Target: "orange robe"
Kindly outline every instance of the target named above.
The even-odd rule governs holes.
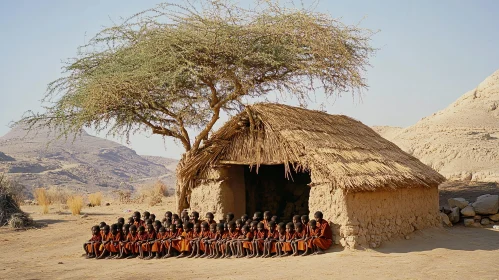
[[[183,232],[181,236],[183,237],[180,241],[180,252],[190,252],[192,248],[190,242],[193,238],[194,233],[193,231],[189,231],[187,232]]]
[[[137,236],[137,241],[146,241],[148,239],[148,235],[145,231],[143,234],[138,233]],[[141,252],[139,250],[139,248],[142,246],[142,248],[144,248],[143,245],[146,245],[144,244],[134,244],[134,251],[137,253]]]
[[[212,233],[209,231],[203,231],[205,232],[201,232],[201,239],[212,239],[213,237]],[[205,243],[204,245],[204,240],[200,240],[199,245],[201,251],[205,252],[206,250]]]
[[[251,251],[253,250],[252,241],[254,236],[253,233],[249,232],[247,234],[246,232],[245,239],[249,239],[249,241],[243,241],[243,245],[242,243],[243,248],[248,249]]]
[[[307,247],[307,245],[305,241],[303,240],[298,240],[297,243],[297,249],[301,251],[305,251]],[[295,232],[295,238],[297,239],[301,239],[305,237],[307,237],[307,233],[306,229],[303,229],[303,230],[299,232]]]
[[[163,252],[163,251],[165,247],[162,243],[167,237],[168,236],[168,232],[166,232],[163,234],[159,232],[156,235],[156,239],[153,244],[151,248],[151,251],[156,253],[159,252]]]
[[[254,238],[255,239],[259,239],[257,240],[256,240],[257,246],[257,250],[261,252],[263,252],[264,246],[264,239],[266,238],[268,234],[268,230],[265,230],[265,229],[261,231],[255,231]],[[259,240],[260,239],[262,240]]]
[[[313,244],[323,250],[327,250],[332,244],[332,232],[328,222],[327,221],[323,219],[321,222],[317,221],[317,227],[320,231],[319,238],[317,238],[313,240]]]
[[[102,237],[99,232],[99,234],[95,235],[92,235],[92,238],[87,242],[96,242],[100,243],[102,241]],[[86,244],[86,248],[89,253],[91,254],[95,254],[94,249],[92,245],[93,244]]]
[[[285,242],[283,242],[282,251],[288,252],[292,251],[291,241],[295,238],[295,232],[290,233],[286,232],[285,237]]]
[[[153,244],[151,244],[148,242],[141,244],[143,252],[151,252]],[[147,235],[146,240],[154,240],[156,239],[156,235],[155,231],[150,232],[152,233],[148,233],[147,232],[146,237]]]
[[[114,235],[111,233],[109,233],[106,239],[106,241],[111,241],[102,246],[101,244],[101,251],[104,249],[111,253],[115,253],[119,252],[119,242],[122,241],[122,237],[120,232],[119,232],[115,235]]]
[[[171,246],[176,250],[179,252],[183,252],[180,250],[182,249],[181,246],[182,240],[176,238],[182,235],[183,233],[183,229],[177,229],[177,231],[175,233],[175,239],[172,239]]]
[[[226,241],[229,237],[229,233],[228,231],[224,231],[220,237],[219,240],[225,240],[220,243],[219,250],[222,252],[224,252],[226,248]]]
[[[134,254],[138,253],[138,250],[137,251],[134,249],[139,249],[138,248],[135,243],[138,239],[138,234],[137,232],[134,236],[132,233],[129,233],[126,239],[128,240],[124,245],[124,249],[125,253],[131,254],[130,253]]]
[[[167,232],[166,235],[164,244],[163,244],[165,251],[168,250],[173,243],[174,240],[172,239],[176,239],[178,236],[178,231],[173,231],[175,232]],[[168,242],[169,241],[171,242]]]
[[[277,241],[279,238],[279,232],[276,230],[275,229],[273,233],[272,234],[269,230],[267,237],[272,237],[270,238],[274,239],[271,244],[271,253],[276,253],[277,251],[277,246],[276,248]]]

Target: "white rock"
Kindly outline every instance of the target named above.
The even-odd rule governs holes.
[[[439,215],[441,219],[443,225],[448,227],[452,227],[452,223],[450,222],[449,218],[445,213],[439,212]]]
[[[472,204],[477,214],[494,214],[498,213],[499,209],[499,195],[493,195],[488,194],[480,196],[479,196],[476,201]]]
[[[497,221],[495,222],[499,221],[499,214],[496,214],[489,216],[489,219],[493,221]]]
[[[487,218],[483,218],[480,223],[482,225],[489,225],[490,224],[490,220]]]
[[[449,200],[448,198],[448,203],[451,208],[458,207],[461,209],[462,209],[469,205],[469,202],[467,201],[463,198],[450,198]]]
[[[454,207],[449,215],[448,213],[448,215],[450,222],[454,223],[458,223],[460,218],[460,212],[459,207]]]
[[[470,205],[467,206],[460,211],[463,216],[468,217],[474,217],[476,214],[474,208]]]

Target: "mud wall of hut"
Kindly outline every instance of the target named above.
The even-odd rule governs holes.
[[[202,216],[207,212],[212,212],[217,222],[224,219],[224,216],[229,212],[233,212],[238,217],[245,213],[246,204],[244,178],[244,171],[242,166],[232,166],[215,169],[210,169],[204,177],[200,179],[198,184],[192,191],[190,198],[190,205],[191,211],[198,211]]]
[[[390,191],[360,192],[345,194],[345,200],[348,218],[346,224],[342,224],[339,232],[340,242],[343,246],[352,248],[361,247],[368,248],[366,247],[376,248],[383,242],[395,238],[400,238],[406,236],[416,230],[439,226],[440,224],[438,213],[438,187],[432,188],[407,188]]]

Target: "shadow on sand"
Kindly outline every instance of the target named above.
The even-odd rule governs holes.
[[[435,229],[431,229],[414,232],[412,240],[396,240],[385,244],[380,248],[374,250],[384,254],[398,253],[419,252],[430,251],[441,248],[450,250],[463,251],[478,251],[476,250],[490,251],[499,250],[499,231],[494,229],[490,226],[483,228],[469,228],[459,225],[451,228]]]

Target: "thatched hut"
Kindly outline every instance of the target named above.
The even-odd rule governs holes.
[[[332,225],[335,242],[350,247],[358,245],[376,247],[383,241],[393,237],[406,235],[415,230],[438,225],[438,185],[444,181],[444,177],[358,121],[343,115],[335,115],[283,105],[262,103],[247,107],[245,111],[234,117],[210,137],[205,146],[198,155],[190,160],[181,171],[182,179],[194,182],[190,194],[190,207],[202,212],[213,211],[219,219],[227,212],[234,212],[236,216],[258,210],[270,210],[278,215],[288,217],[292,214],[308,214],[320,210]]]

